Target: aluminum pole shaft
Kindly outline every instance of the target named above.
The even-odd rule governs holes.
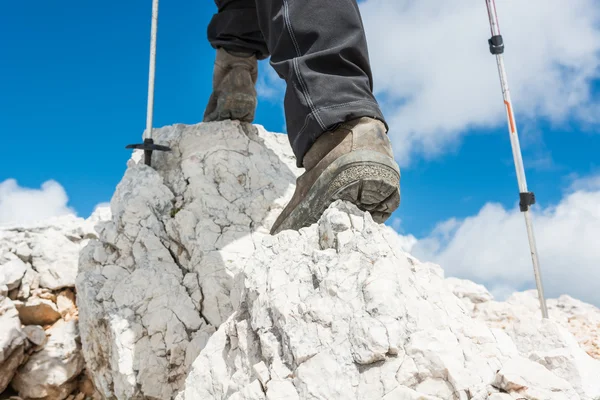
[[[155,69],[156,59],[156,47],[157,33],[159,0],[153,0],[152,9],[151,34],[150,52],[149,73],[148,93],[147,112],[146,129],[144,139],[151,139],[152,137],[153,114],[154,104]]]
[[[527,185],[518,135],[508,84],[506,71],[504,65],[503,52],[495,53],[500,80],[508,121],[510,138],[520,193],[528,193]],[[524,213],[531,255],[533,264],[535,280],[543,319],[548,317],[548,312],[544,293],[540,267],[533,227],[532,218],[530,214],[529,205]],[[492,37],[501,37],[497,14],[494,0],[486,0],[486,4],[489,18]]]

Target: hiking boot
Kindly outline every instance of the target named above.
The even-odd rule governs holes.
[[[255,87],[258,74],[258,66],[256,56],[252,54],[227,51],[222,48],[218,48],[216,56],[213,74],[213,91],[209,99],[204,115],[203,121],[206,122],[230,119],[251,123],[254,119],[257,102],[257,95]]]
[[[393,157],[392,147],[383,123],[375,119],[364,117],[340,125],[335,130],[323,133],[311,147],[304,157],[303,164],[306,169],[305,173],[298,178],[294,195],[272,227],[271,234],[275,234],[288,229],[298,230],[317,222],[324,211],[331,203],[339,199],[348,201],[356,205],[361,210],[369,212],[377,223],[384,223],[400,204],[400,193],[399,189],[400,173],[399,168]]]

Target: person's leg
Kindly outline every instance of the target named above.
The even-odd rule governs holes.
[[[348,201],[369,212],[377,222],[384,222],[398,206],[400,201],[399,185],[400,171],[394,159],[385,121],[373,93],[373,83],[364,29],[356,0],[256,0],[259,24],[271,55],[271,64],[287,85],[284,104],[289,139],[297,160],[297,166],[306,168],[306,172],[298,178],[294,195],[271,229],[272,235],[286,229],[299,229],[315,222],[332,202],[339,199]]]
[[[285,111],[288,135],[299,166],[303,166],[303,157],[311,146],[321,134],[339,124],[359,117],[368,116],[385,121],[372,91],[373,84],[364,29],[356,0],[256,0],[259,24],[271,55],[270,63],[287,84],[285,99]]]
[[[246,0],[217,1],[220,10],[209,27],[209,39],[215,48],[224,47],[231,51],[252,53],[261,58],[271,55],[271,64],[287,85],[284,104],[289,139],[297,159],[297,165],[307,170],[298,179],[294,195],[273,226],[270,232],[274,234],[284,229],[299,229],[316,221],[329,204],[338,199],[346,200],[369,212],[377,222],[384,222],[398,206],[400,201],[399,186],[400,173],[387,136],[387,126],[372,92],[372,79],[364,30],[356,0],[255,0],[255,11],[262,36],[266,41],[266,50],[260,47],[260,36],[252,22],[251,4]],[[211,120],[235,117],[238,111],[230,111],[244,93],[240,88],[254,87],[256,76],[243,72],[244,68],[236,67],[239,72],[230,81],[245,85],[231,85],[226,79],[217,85],[211,99],[215,99],[217,118]],[[219,76],[233,69],[226,63],[241,65],[246,59],[232,55],[220,49],[215,69],[215,83]],[[218,66],[220,54],[224,61]]]
[[[207,31],[208,40],[214,49],[223,48],[234,52],[245,53],[252,53],[259,59],[264,59],[269,56],[269,52],[258,22],[256,6],[256,0],[215,0],[218,11],[213,17],[210,22]]]
[[[213,89],[204,113],[204,122],[232,119],[248,122],[253,122],[257,103],[257,99],[255,87],[258,71],[257,59],[263,59],[269,56],[268,50],[258,24],[255,0],[214,0],[219,10],[213,17],[207,29],[208,41],[217,51],[214,67],[213,78]]]

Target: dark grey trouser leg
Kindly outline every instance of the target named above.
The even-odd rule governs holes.
[[[271,57],[270,63],[287,84],[284,102],[288,136],[297,160],[298,167],[302,166],[303,157],[314,142],[324,131],[334,129],[339,123],[368,115],[386,122],[372,92],[373,84],[364,29],[356,0],[255,0],[258,23]],[[236,23],[223,17],[223,21],[214,23],[214,28],[222,37],[227,28]],[[242,0],[216,0],[219,6],[229,3],[250,3]],[[249,31],[256,26],[248,24],[243,28],[238,26],[238,30]],[[250,9],[247,14],[250,19]]]
[[[269,55],[268,48],[262,33],[259,27],[255,0],[214,0],[218,8],[218,13],[214,15],[208,27],[207,32],[208,39],[211,45],[215,48],[222,47],[228,50],[254,53],[258,59],[266,59]]]

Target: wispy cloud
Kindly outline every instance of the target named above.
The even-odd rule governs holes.
[[[413,246],[407,249],[421,259],[439,263],[449,275],[473,280],[486,285],[492,292],[505,294],[525,287],[534,288],[532,266],[524,218],[517,206],[508,210],[500,205],[488,203],[476,215],[462,220],[452,219],[439,224],[431,234],[413,242]],[[561,201],[557,205],[544,208],[535,207],[533,213],[534,225],[545,287],[548,296],[557,296],[565,293],[600,306],[600,294],[597,289],[597,284],[600,280],[600,247],[597,242],[600,237],[600,174],[578,179],[571,185]]]

